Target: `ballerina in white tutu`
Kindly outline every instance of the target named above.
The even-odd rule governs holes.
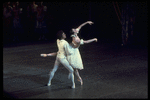
[[[83,83],[81,76],[79,74],[78,69],[82,70],[83,68],[84,70],[83,66],[82,59],[78,48],[80,47],[77,48],[74,48],[73,50],[73,54],[69,55],[67,55],[67,59],[70,64],[74,69],[75,73],[78,78],[77,80],[81,82],[81,86]],[[81,45],[89,43],[96,41],[97,43],[97,38],[92,39],[88,40],[86,40],[86,41],[82,39],[80,41],[80,37],[79,39],[78,34],[81,28],[82,27],[87,24],[93,25],[92,24],[94,23],[92,21],[88,21],[84,23],[79,26],[79,27],[75,29],[76,28],[71,29],[71,33],[72,41],[71,45],[77,45],[79,42]]]

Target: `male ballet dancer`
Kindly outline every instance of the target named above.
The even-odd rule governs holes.
[[[66,35],[62,30],[58,32],[57,35],[57,42],[58,50],[56,60],[53,68],[51,72],[50,71],[50,76],[49,81],[47,85],[49,86],[51,85],[51,81],[54,76],[54,75],[57,70],[60,63],[69,71],[69,77],[71,78],[72,82],[72,88],[75,88],[74,75],[74,71],[72,67],[70,65],[66,58],[66,52],[71,54],[72,52],[71,48],[72,49],[71,47],[70,49],[69,43],[65,40],[66,36]],[[41,56],[45,57],[51,55],[49,54],[50,55],[45,54],[41,54]],[[76,48],[80,45],[78,43],[76,46],[73,47]]]

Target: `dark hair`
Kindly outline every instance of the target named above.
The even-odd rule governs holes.
[[[61,39],[62,38],[62,34],[65,33],[61,30],[57,32],[57,39]]]
[[[71,28],[70,33],[71,34],[68,34],[69,39],[68,37],[67,39],[68,43],[72,43],[72,39],[71,35],[74,34],[73,30]]]
[[[70,35],[75,33],[73,31],[71,28],[70,33]]]

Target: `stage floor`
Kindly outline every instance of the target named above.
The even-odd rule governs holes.
[[[69,98],[98,98],[102,99],[107,98],[111,98],[115,99],[122,98],[148,98],[148,50],[145,48],[127,48],[119,47],[115,45],[111,44],[94,43],[82,45],[79,49],[80,51],[84,66],[84,69],[79,72],[83,80],[83,86],[80,85],[80,82],[77,81],[77,77],[75,76],[76,89],[71,89],[71,80],[68,79],[68,70],[61,65],[56,72],[54,77],[52,81],[52,85],[50,87],[46,86],[49,78],[49,72],[53,67],[56,57],[40,57],[40,53],[48,53],[57,51],[57,47],[56,43],[44,43],[42,44],[36,44],[12,47],[3,47],[3,96],[10,98]]]

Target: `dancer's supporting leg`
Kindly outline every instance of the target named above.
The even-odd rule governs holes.
[[[83,83],[82,79],[79,74],[78,69],[74,69],[75,71],[76,76],[78,77],[78,82],[79,80],[82,86],[83,84]]]
[[[65,65],[65,69],[66,67],[69,72],[69,75],[71,79],[72,83],[72,88],[75,88],[74,76],[74,72],[73,68],[72,68],[67,60],[68,59],[60,59],[60,61],[63,65],[64,67]]]
[[[57,58],[56,58],[55,62],[54,67],[50,73],[50,76],[49,81],[47,85],[50,86],[51,85],[51,81],[54,76],[54,75],[57,70],[60,63]]]
[[[62,58],[60,59],[61,58],[56,58],[56,60],[54,66],[54,67],[50,73],[50,76],[49,81],[47,85],[50,86],[51,85],[51,81],[54,75],[54,74],[57,70],[60,63],[62,63],[65,68],[69,71],[69,75],[72,81],[72,88],[75,88],[74,76],[73,72],[74,72],[73,68],[72,68],[67,60]]]

